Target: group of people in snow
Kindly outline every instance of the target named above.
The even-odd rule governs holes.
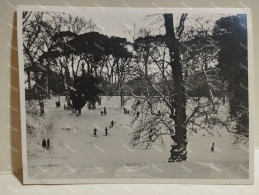
[[[107,113],[106,107],[104,107],[104,108],[101,112],[101,116],[105,116]]]
[[[56,108],[62,107],[61,106],[61,105],[60,101],[56,101],[55,104],[56,102]]]
[[[96,126],[93,130],[95,138],[96,136],[97,138],[97,130]],[[109,135],[108,134],[108,129],[106,126],[104,130],[105,132],[105,136]],[[112,120],[111,123],[110,128],[112,128],[113,127],[115,122]]]
[[[45,137],[42,142],[42,147],[45,148],[49,149],[50,145],[50,142],[49,137],[46,142]]]
[[[123,109],[124,113],[125,114],[129,114],[129,110],[128,109],[124,107]]]

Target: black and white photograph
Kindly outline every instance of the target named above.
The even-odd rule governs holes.
[[[134,8],[78,7],[41,7],[19,6],[18,11],[18,40],[22,134],[23,168],[24,184],[39,183],[173,183],[248,184],[253,182],[253,114],[251,97],[254,89],[251,84],[253,65],[250,60],[252,53],[250,12],[246,9],[212,9]]]

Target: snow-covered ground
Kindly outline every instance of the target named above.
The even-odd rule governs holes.
[[[168,163],[169,154],[171,142],[170,138],[165,140],[165,146],[155,146],[148,150],[132,148],[129,143],[132,136],[130,126],[130,122],[133,116],[123,114],[123,110],[120,107],[120,97],[103,97],[101,107],[106,106],[108,114],[102,117],[100,113],[100,108],[95,110],[88,110],[85,106],[82,110],[82,115],[78,117],[70,111],[63,110],[64,97],[61,97],[61,108],[56,108],[55,103],[58,97],[54,97],[46,101],[46,128],[36,128],[36,132],[33,137],[28,133],[27,138],[28,178],[46,179],[57,178],[132,178],[199,178],[204,179],[209,178],[213,179],[218,178],[248,178],[249,160],[248,144],[233,147],[231,135],[222,130],[221,134],[212,136],[204,131],[200,131],[189,136],[188,147],[188,159],[186,162],[172,163]],[[40,144],[44,138],[50,140],[50,149],[43,149]],[[215,152],[210,152],[210,148],[213,141],[215,144]],[[27,116],[27,120],[40,124],[40,121],[35,120]],[[95,126],[97,129],[97,137],[93,137],[93,130]],[[115,120],[115,126],[109,129],[111,120]],[[105,136],[104,127],[109,128],[108,136]]]

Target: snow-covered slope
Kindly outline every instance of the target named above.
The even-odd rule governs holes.
[[[174,163],[168,163],[169,154],[171,141],[169,137],[165,139],[165,146],[161,146],[155,145],[152,149],[144,150],[132,148],[129,144],[132,134],[130,127],[131,115],[124,115],[123,111],[120,107],[120,97],[102,97],[102,105],[95,110],[88,110],[85,106],[82,110],[82,115],[78,117],[70,111],[63,110],[64,97],[61,97],[61,108],[55,108],[55,102],[58,97],[54,97],[46,102],[46,121],[47,125],[45,130],[39,129],[33,138],[29,134],[27,139],[28,149],[28,168],[29,178],[100,178],[197,178],[248,178],[248,152],[247,145],[232,146],[230,133],[222,131],[221,135],[210,136],[207,132],[200,131],[189,136],[188,149],[188,159],[186,162]],[[50,138],[51,146],[49,150],[41,148],[41,141]],[[108,114],[101,117],[100,110],[104,105],[107,109]],[[213,141],[215,144],[215,152],[210,152],[210,148]],[[94,127],[97,128],[97,137],[92,136]],[[115,120],[115,126],[109,129],[111,120]],[[108,133],[107,137],[104,132],[105,127],[109,128]],[[128,107],[132,102],[127,103]]]

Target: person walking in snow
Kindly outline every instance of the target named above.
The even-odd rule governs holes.
[[[108,128],[106,126],[105,128],[105,136],[107,136],[108,132]]]
[[[50,145],[50,141],[48,137],[47,142],[47,149],[49,149]]]
[[[106,107],[104,107],[104,115],[106,115],[107,114]]]
[[[97,134],[97,129],[95,127],[93,131],[94,131],[94,135],[96,138]]]
[[[46,146],[46,142],[45,137],[42,142],[42,147],[45,148]]]
[[[211,147],[211,152],[214,152],[214,148],[215,146],[214,141]]]
[[[136,113],[137,115],[138,118],[140,113],[139,112],[139,111]]]
[[[111,127],[115,126],[114,125],[114,121],[112,119],[111,123]]]
[[[101,106],[101,98],[99,98],[98,101],[98,106]]]

